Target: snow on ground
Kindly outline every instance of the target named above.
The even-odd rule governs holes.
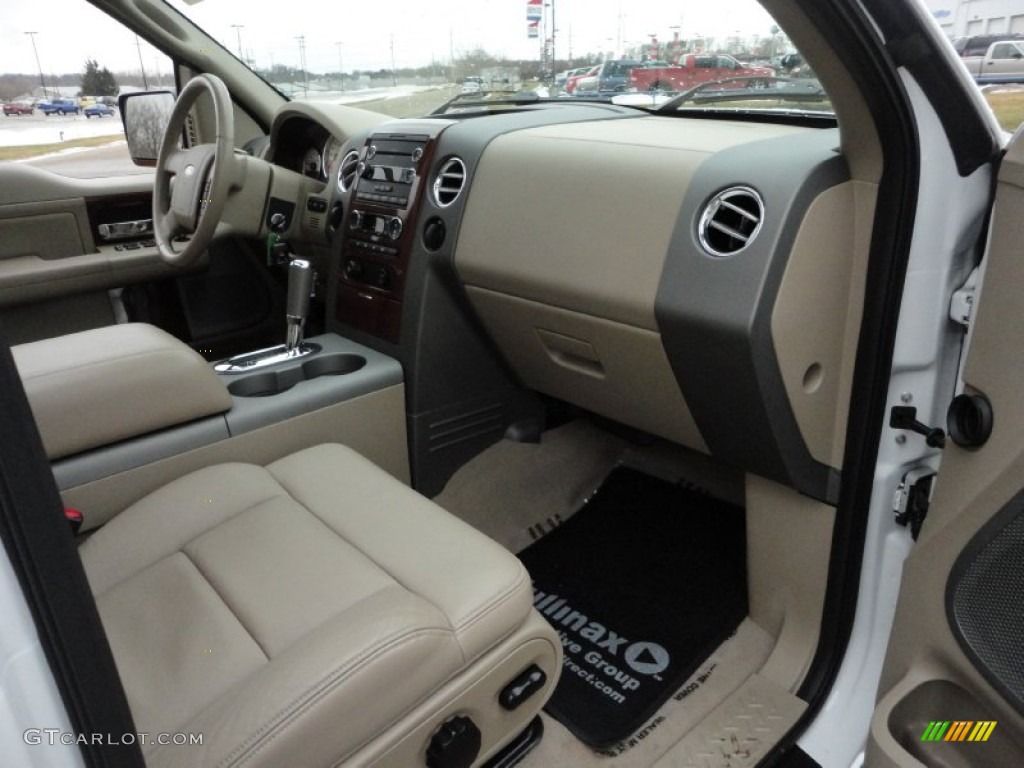
[[[66,116],[53,115],[48,117],[37,112],[31,116],[0,117],[0,147],[27,146],[42,144],[54,144],[75,139],[104,136],[109,136],[113,139],[124,136],[120,117],[87,118],[82,115]],[[340,91],[318,91],[309,93],[308,101],[324,101],[341,104],[354,104],[371,100],[400,98],[424,91],[437,90],[440,86],[420,86],[409,85],[403,86]],[[296,94],[297,100],[303,100],[301,92]]]
[[[86,118],[82,115],[72,116],[45,116],[37,113],[32,116],[16,116],[0,117],[0,146],[21,146],[56,143],[74,139],[102,136],[116,136],[123,135],[122,123],[119,116],[98,118]]]

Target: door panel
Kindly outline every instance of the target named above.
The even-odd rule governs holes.
[[[1024,406],[1024,303],[1020,294],[1024,283],[1024,143],[1019,134],[1011,145],[1000,170],[982,288],[976,301],[964,374],[964,392],[984,394],[992,404],[995,425],[988,443],[972,451],[947,442],[927,521],[905,566],[896,616],[879,691],[879,702],[873,718],[866,765],[1006,766],[1024,764],[1024,712],[1019,708],[1024,669],[1024,589],[1020,589],[1024,564]],[[978,723],[995,723],[985,739]]]
[[[4,163],[0,165],[0,309],[50,299],[118,287],[130,283],[172,276],[176,272],[161,261],[155,247],[120,248],[113,242],[102,242],[98,232],[99,225],[117,220],[118,206],[126,196],[142,201],[142,210],[149,210],[152,181],[148,175],[85,180],[73,179],[24,165]]]
[[[216,242],[198,263],[186,270],[164,264],[147,232],[121,240],[108,238],[108,226],[151,219],[152,175],[139,175],[86,179],[71,178],[24,165],[0,162],[0,320],[10,343],[23,343],[127,320],[152,322],[213,357],[283,341],[283,281],[267,272],[264,253],[249,243],[231,239]]]

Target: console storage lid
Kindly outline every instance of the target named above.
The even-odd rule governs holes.
[[[104,327],[13,347],[13,354],[48,455],[51,460],[229,410],[233,401],[227,390],[200,355],[170,335],[150,325],[135,323]]]

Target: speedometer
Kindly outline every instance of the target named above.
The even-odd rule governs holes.
[[[302,170],[304,174],[313,178],[321,179],[324,178],[321,162],[321,153],[314,147],[309,147],[303,155],[302,164]]]
[[[333,136],[329,136],[324,144],[322,152],[322,166],[324,174],[327,175],[337,162],[343,146],[342,142]]]

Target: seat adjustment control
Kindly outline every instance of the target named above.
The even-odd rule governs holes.
[[[430,768],[469,768],[479,754],[482,741],[480,730],[469,717],[459,715],[445,722],[431,738],[426,754],[426,765]]]
[[[498,698],[500,706],[507,710],[514,710],[544,686],[547,680],[547,676],[537,665],[532,664],[501,690]]]

